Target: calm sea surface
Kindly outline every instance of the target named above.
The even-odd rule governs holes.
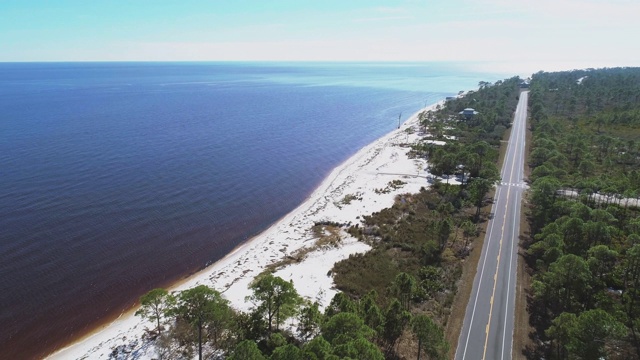
[[[41,356],[131,306],[140,295],[154,287],[165,286],[220,259],[233,248],[264,229],[301,203],[332,169],[367,144],[395,128],[400,112],[403,120],[425,105],[462,90],[472,88],[481,80],[496,81],[497,75],[474,73],[459,65],[438,64],[228,63],[0,63],[0,358],[32,358]]]

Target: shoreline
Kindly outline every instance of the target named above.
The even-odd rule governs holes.
[[[203,284],[214,288],[222,293],[236,310],[247,311],[251,306],[244,299],[249,293],[248,284],[268,266],[294,253],[300,249],[313,246],[316,241],[310,229],[317,221],[331,221],[358,224],[361,217],[391,206],[397,194],[418,192],[421,187],[428,187],[425,168],[427,164],[424,159],[409,159],[406,155],[408,149],[398,146],[403,143],[414,143],[418,138],[418,114],[433,109],[445,102],[441,100],[412,114],[402,125],[365,146],[333,169],[320,184],[301,204],[263,231],[240,244],[224,257],[205,268],[172,284],[167,289],[171,291],[179,291]],[[356,241],[344,233],[340,247],[319,248],[310,252],[300,261],[279,268],[276,273],[287,280],[292,280],[301,296],[320,301],[321,305],[325,306],[337,291],[332,287],[333,281],[327,273],[334,263],[355,253],[367,252],[369,246]],[[107,358],[116,346],[145,347],[141,336],[149,325],[142,319],[134,316],[135,307],[124,311],[114,320],[98,326],[63,348],[57,350],[46,359]],[[380,192],[391,180],[401,180],[406,183],[401,188]],[[356,195],[358,199],[348,202],[343,200],[346,195]],[[406,130],[411,128],[415,131],[409,134]]]

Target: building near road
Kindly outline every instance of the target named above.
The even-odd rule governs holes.
[[[463,117],[468,120],[479,114],[480,113],[474,110],[476,109],[470,108],[466,108],[462,111],[458,113]]]

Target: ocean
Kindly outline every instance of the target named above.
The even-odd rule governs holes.
[[[387,133],[419,109],[460,91],[476,87],[478,82],[500,80],[500,75],[475,72],[467,64],[421,63],[212,63],[0,63],[0,358],[39,358],[131,307],[139,296],[155,287],[166,286],[215,262],[241,243],[254,236],[302,203],[330,171],[364,146]]]

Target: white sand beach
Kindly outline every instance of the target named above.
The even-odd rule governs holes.
[[[313,246],[316,241],[311,229],[315,222],[325,221],[358,224],[361,217],[391,206],[397,194],[418,192],[421,187],[428,187],[426,161],[422,159],[409,159],[407,155],[409,148],[402,145],[418,141],[418,112],[397,129],[362,149],[335,169],[309,197],[304,203],[262,233],[248,241],[223,258],[202,271],[181,282],[169,290],[181,290],[203,284],[219,290],[237,310],[248,311],[252,305],[244,299],[250,294],[248,284],[269,265],[291,255],[300,248]],[[336,292],[329,272],[335,263],[353,254],[368,251],[369,246],[354,239],[345,233],[341,233],[342,241],[338,247],[325,247],[308,253],[303,260],[279,269],[276,275],[293,282],[300,295],[313,301],[317,300],[325,307]],[[131,358],[150,359],[154,351],[141,340],[146,328],[152,326],[129,311],[115,321],[95,331],[81,340],[51,355],[48,359],[108,359],[114,347],[125,346],[131,353]],[[387,186],[392,180],[400,180],[406,184],[396,189]],[[348,195],[354,199],[349,202],[343,200]],[[435,108],[437,103],[419,112]]]

